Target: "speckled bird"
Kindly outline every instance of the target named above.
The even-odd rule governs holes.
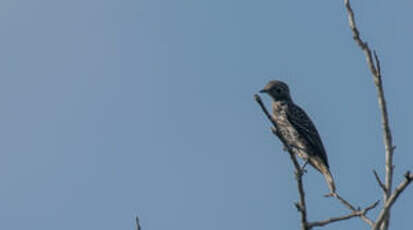
[[[266,93],[271,96],[273,100],[272,102],[273,118],[277,125],[280,133],[294,153],[307,162],[324,175],[326,181],[331,193],[335,193],[335,183],[329,168],[328,160],[326,152],[319,134],[316,128],[311,120],[304,110],[294,103],[291,97],[288,85],[281,81],[274,80],[269,82],[260,92],[262,93]]]

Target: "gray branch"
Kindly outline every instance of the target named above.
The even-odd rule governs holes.
[[[377,170],[373,170],[373,173],[377,181],[377,182],[385,194],[386,192],[387,194],[387,189],[386,187],[382,182],[376,171]]]
[[[332,217],[325,220],[312,222],[308,223],[308,225],[310,228],[317,227],[321,227],[335,222],[342,221],[350,219],[354,217],[361,217],[361,218],[367,214],[367,212],[374,208],[378,205],[379,201],[376,201],[376,202],[362,210],[356,210],[347,215],[338,217]]]
[[[405,175],[405,180],[399,184],[384,205],[376,221],[376,223],[372,228],[372,230],[378,230],[380,226],[386,219],[386,217],[391,207],[400,195],[408,185],[412,182],[413,178],[413,173],[408,172],[407,171]]]
[[[353,11],[350,4],[350,0],[344,0],[345,5],[348,16],[349,25],[351,30],[353,34],[353,38],[358,46],[361,48],[364,53],[366,58],[367,64],[373,77],[374,83],[376,87],[378,96],[378,101],[381,113],[382,126],[383,132],[383,137],[385,149],[385,168],[386,170],[384,196],[384,201],[387,202],[391,194],[392,190],[393,168],[393,154],[395,147],[393,146],[386,103],[382,83],[382,77],[380,63],[379,59],[375,51],[374,54],[374,60],[371,50],[366,42],[361,39],[359,31],[356,25]],[[382,230],[388,229],[389,222],[390,218],[390,212],[387,212],[385,218]]]
[[[346,200],[337,193],[332,194],[326,195],[328,197],[333,197],[337,199],[339,201],[353,213],[359,212],[360,210],[360,208],[356,208]],[[369,218],[366,216],[367,211],[376,207],[379,202],[380,201],[376,201],[376,202],[362,210],[368,210],[365,212],[360,212],[358,216],[365,222],[371,226],[375,225],[374,224],[374,221],[373,221]]]

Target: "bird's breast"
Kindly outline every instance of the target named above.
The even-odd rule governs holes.
[[[287,116],[286,109],[287,108],[282,105],[274,103],[273,106],[273,118],[277,125],[280,133],[285,141],[287,142],[296,154],[305,159],[307,158],[307,146],[305,140],[301,137],[299,133],[289,121]]]

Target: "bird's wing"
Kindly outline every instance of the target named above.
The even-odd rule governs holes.
[[[287,118],[300,135],[310,144],[314,152],[308,154],[314,154],[319,156],[324,162],[327,167],[329,167],[328,163],[328,159],[322,142],[319,134],[317,130],[309,117],[305,112],[305,111],[296,105],[292,104],[287,111]]]

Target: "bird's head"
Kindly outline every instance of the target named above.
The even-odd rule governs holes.
[[[268,82],[265,87],[261,90],[258,92],[262,93],[266,93],[272,97],[275,101],[290,100],[291,100],[291,98],[289,88],[287,84],[281,81],[275,80]]]

